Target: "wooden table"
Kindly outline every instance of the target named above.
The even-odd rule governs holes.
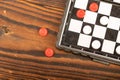
[[[45,79],[52,80],[120,80],[120,66],[111,64],[110,66],[94,62],[88,57],[84,57],[80,55],[75,55],[69,52],[66,52],[62,50],[57,49],[55,46],[57,38],[57,33],[59,29],[59,27],[61,23],[61,19],[63,15],[65,4],[67,0],[0,0],[0,80],[47,80]],[[54,57],[50,58],[46,57],[44,54],[44,52],[46,48],[52,48],[55,52],[55,53]],[[49,34],[45,37],[41,37],[38,33],[38,32],[41,27],[44,27],[48,29]]]

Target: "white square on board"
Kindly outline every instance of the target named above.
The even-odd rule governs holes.
[[[88,2],[88,0],[76,0],[74,8],[75,7],[76,8],[85,9],[86,10]]]
[[[80,35],[78,41],[78,45],[84,47],[89,48],[90,46],[91,41],[92,37],[92,36],[81,34]]]
[[[80,20],[71,19],[70,24],[68,30],[71,31],[78,33],[80,33],[82,26],[83,22],[79,21]]]
[[[117,39],[117,43],[120,43],[120,30],[118,33]]]
[[[110,15],[112,8],[112,4],[106,2],[102,2],[101,0],[98,12],[99,13],[106,15]]]
[[[116,42],[111,41],[107,40],[104,40],[103,42],[102,51],[105,52],[109,53],[114,54],[114,50],[115,48]]]
[[[84,18],[84,22],[91,23],[91,24],[95,24],[96,22],[97,17],[97,13],[89,11],[86,10],[85,17]]]
[[[102,26],[96,25],[94,26],[93,35],[92,36],[103,39],[105,38],[105,36],[107,28]]]
[[[109,19],[108,26],[107,27],[111,29],[118,30],[120,29],[120,19],[116,17],[111,17],[111,15]]]
[[[115,1],[113,2],[120,3],[120,0],[112,0]]]

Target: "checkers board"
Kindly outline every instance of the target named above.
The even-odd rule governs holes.
[[[57,48],[58,47],[69,51],[73,51],[75,53],[81,53],[84,55],[88,55],[97,60],[99,60],[102,62],[111,63],[109,62],[120,64],[120,0],[68,0],[68,3],[66,4],[66,8],[65,12],[60,29],[58,36]]]

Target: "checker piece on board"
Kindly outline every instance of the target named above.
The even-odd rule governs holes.
[[[86,55],[88,55],[94,59],[100,62],[108,63],[112,63],[119,64],[120,66],[120,0],[80,0],[69,0],[66,6],[65,14],[63,18],[62,24],[60,28],[60,33],[59,31],[58,38],[57,47],[67,50],[79,53]]]

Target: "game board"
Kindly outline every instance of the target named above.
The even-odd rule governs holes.
[[[91,56],[96,59],[98,59],[102,61],[110,62],[120,64],[120,0],[69,0],[66,6],[67,6],[67,8],[65,12],[65,16],[63,18],[62,23],[59,34],[58,35],[58,41],[57,45],[58,47],[66,50],[66,49],[75,52],[80,53]]]

